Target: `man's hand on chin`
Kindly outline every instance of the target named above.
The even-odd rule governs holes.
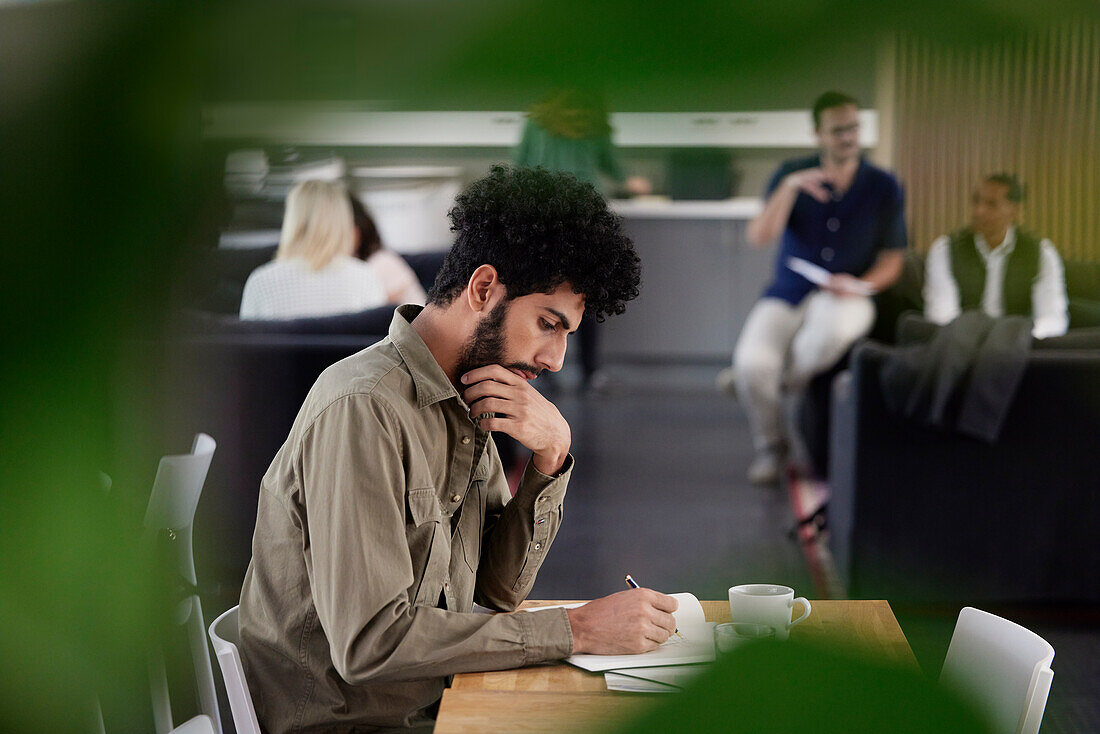
[[[463,397],[470,409],[470,414],[482,430],[503,432],[511,436],[533,452],[532,461],[536,469],[548,476],[554,476],[561,470],[570,449],[571,435],[568,424],[555,406],[540,393],[523,377],[511,370],[500,365],[489,365],[471,371],[461,376],[460,380],[465,387]]]

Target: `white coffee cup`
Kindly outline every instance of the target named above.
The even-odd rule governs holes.
[[[732,622],[741,622],[771,626],[775,631],[775,640],[787,640],[792,627],[804,621],[810,615],[811,605],[805,597],[795,598],[793,588],[770,584],[747,584],[731,587],[728,591]],[[803,614],[799,618],[792,620],[794,602],[801,602],[804,608]]]

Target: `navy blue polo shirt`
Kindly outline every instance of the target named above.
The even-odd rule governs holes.
[[[850,188],[843,195],[822,203],[800,190],[780,241],[775,278],[763,295],[782,299],[796,306],[817,287],[787,267],[788,257],[798,257],[821,266],[831,272],[862,276],[873,265],[880,251],[907,247],[907,237],[904,219],[904,197],[900,186],[894,176],[861,158]],[[784,161],[769,182],[764,198],[770,197],[785,176],[795,171],[820,166],[820,156]]]

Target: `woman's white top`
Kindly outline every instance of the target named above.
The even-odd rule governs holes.
[[[385,289],[374,269],[367,263],[347,255],[340,255],[320,270],[313,270],[303,258],[292,258],[272,261],[254,270],[245,282],[240,309],[240,318],[254,320],[275,320],[327,316],[360,311],[383,305],[387,302]]]
[[[386,293],[387,300],[392,303],[425,305],[426,294],[414,271],[400,255],[383,248],[373,253],[366,261],[375,271],[382,283]]]

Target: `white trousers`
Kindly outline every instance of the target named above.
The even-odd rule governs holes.
[[[739,399],[747,411],[756,451],[774,450],[786,443],[783,416],[783,395],[800,393],[814,376],[833,366],[856,341],[871,330],[875,313],[873,300],[862,296],[837,296],[825,291],[814,291],[796,307],[781,299],[765,297],[758,301],[750,312],[734,351],[733,363]]]

